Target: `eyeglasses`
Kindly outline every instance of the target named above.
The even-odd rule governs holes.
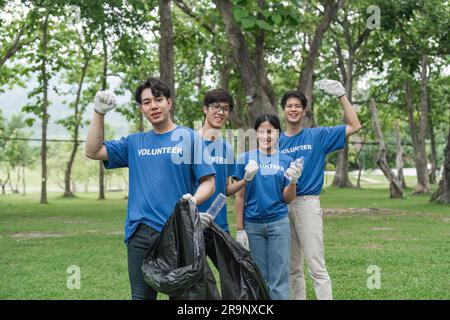
[[[228,105],[222,106],[218,104],[212,104],[207,107],[209,107],[215,112],[223,111],[221,112],[225,113],[229,113],[230,111],[230,107]]]
[[[279,130],[277,129],[261,129],[263,128],[259,129],[258,128],[257,132],[259,135],[263,135],[264,137],[264,135],[271,136],[279,133]]]
[[[289,104],[288,106],[287,104],[285,108],[291,109],[294,108],[299,109],[303,109],[303,106],[299,104],[294,104],[296,105],[292,104],[294,105]]]

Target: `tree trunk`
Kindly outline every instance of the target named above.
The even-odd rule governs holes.
[[[315,125],[312,102],[313,98],[313,85],[314,65],[320,52],[321,44],[324,34],[336,16],[338,11],[342,8],[344,1],[342,0],[335,1],[329,0],[324,3],[324,14],[320,22],[315,31],[314,36],[310,45],[310,49],[306,61],[301,70],[300,74],[298,90],[304,93],[308,100],[308,103],[306,115],[302,121],[302,127],[309,128]]]
[[[413,145],[417,176],[417,181],[415,193],[421,193],[429,191],[429,184],[425,181],[428,181],[428,177],[426,160],[425,147],[425,135],[423,135],[423,140],[420,140],[421,133],[418,132],[416,124],[414,120],[414,109],[412,93],[410,80],[408,78],[405,82],[405,97],[408,113],[408,117],[411,136]],[[423,76],[423,70],[422,70],[421,93],[421,100],[423,92],[422,87],[426,81],[424,81]],[[419,130],[426,129],[426,123],[424,128],[419,126]],[[423,111],[422,109],[419,116],[422,117]],[[424,116],[427,117],[425,112]],[[421,109],[424,107],[423,104]],[[420,121],[422,124],[422,119]]]
[[[396,157],[397,177],[401,184],[403,190],[407,187],[406,184],[404,177],[403,170],[404,165],[403,156],[403,147],[401,141],[400,130],[398,124],[397,122],[395,126],[396,147],[397,153],[396,152]]]
[[[102,87],[103,91],[107,89],[107,81],[108,59],[108,55],[105,30],[103,28],[103,35],[102,39],[103,49],[103,59],[104,57],[103,66]],[[105,169],[103,163],[103,161],[99,161],[99,200],[104,200],[105,198],[104,181],[105,173]],[[103,131],[103,137],[105,137],[104,133]],[[104,127],[103,130],[104,131]]]
[[[344,148],[338,152],[336,166],[336,170],[335,175],[333,179],[332,185],[336,187],[343,188],[352,188],[353,186],[349,178],[348,161],[348,141],[346,141]]]
[[[403,193],[402,189],[401,184],[390,168],[387,161],[387,155],[386,148],[382,133],[375,101],[372,99],[370,103],[370,107],[372,116],[372,120],[374,128],[376,140],[378,141],[379,145],[379,151],[377,155],[377,163],[385,176],[388,180],[390,184],[390,198],[403,198]]]
[[[11,170],[9,167],[7,170],[7,174],[9,179],[8,180],[8,184],[10,188],[11,193],[13,194],[15,193],[14,190],[13,181],[12,183],[13,178],[11,176]]]
[[[405,100],[407,108],[409,125],[412,143],[413,145],[414,154],[418,153],[417,152],[417,129],[416,124],[414,120],[414,109],[411,85],[410,79],[406,79],[404,87],[405,93]]]
[[[341,188],[349,188],[353,187],[348,175],[348,149],[349,151],[348,139],[346,139],[345,145],[343,149],[338,151],[337,161],[336,166],[336,172],[332,184],[333,186]],[[347,62],[347,68],[343,67],[341,70],[343,80],[348,100],[352,103],[353,74],[353,59],[351,53],[353,51],[352,44],[348,42],[349,52],[349,56]],[[339,61],[343,61],[343,57],[340,48],[338,52],[339,57]],[[343,123],[345,123],[347,119],[343,118]],[[348,32],[350,30],[345,30]]]
[[[17,178],[14,189],[14,193],[20,193],[19,187],[21,180],[21,168],[19,165],[17,168]]]
[[[23,190],[22,195],[25,196],[26,194],[26,189],[25,174],[25,166],[22,166],[22,184]]]
[[[74,108],[74,119],[75,123],[73,135],[73,144],[69,160],[66,166],[65,175],[64,179],[65,185],[64,197],[73,197],[74,195],[71,189],[71,174],[73,165],[75,158],[79,145],[78,138],[79,128],[79,124],[81,120],[81,116],[79,113],[79,108],[78,108],[81,97],[82,89],[85,77],[88,67],[90,58],[90,54],[87,56],[85,56],[85,60],[81,71],[81,75],[80,80],[78,84],[78,88]]]
[[[431,143],[431,160],[430,162],[431,166],[429,174],[429,183],[432,184],[436,184],[437,180],[436,181],[436,177],[437,157],[436,146],[434,130],[433,126],[432,115],[431,106],[428,98],[428,122],[429,132]]]
[[[415,193],[417,194],[429,192],[431,190],[429,184],[427,164],[426,148],[426,144],[425,142],[427,129],[428,115],[428,79],[427,75],[428,61],[428,57],[423,54],[421,64],[421,73],[420,96],[421,104],[419,122],[419,134],[417,140],[416,168],[417,172],[417,183]]]
[[[362,167],[360,159],[360,156],[364,147],[364,144],[361,144],[359,148],[357,148],[356,160],[358,167],[357,187],[357,188],[361,188],[360,181],[361,181]],[[364,142],[363,140],[362,142]]]
[[[439,203],[450,204],[450,127],[447,140],[447,144],[444,153],[444,166],[443,175],[441,181],[439,182],[439,186],[436,192],[432,194],[430,201],[436,201]]]
[[[139,111],[138,120],[138,131],[140,132],[144,132],[145,128],[144,123],[144,115],[138,110]]]
[[[160,75],[161,80],[168,84],[171,90],[172,96],[172,108],[170,112],[172,119],[174,119],[175,109],[175,86],[174,67],[173,32],[173,27],[171,13],[171,0],[159,0],[160,31],[159,57]]]
[[[6,193],[5,189],[7,184],[10,179],[10,174],[8,169],[7,172],[7,177],[5,181],[1,181],[0,179],[0,185],[2,189],[2,195],[5,195]]]
[[[272,86],[265,73],[261,60],[260,65],[256,66],[250,56],[249,48],[245,38],[239,26],[235,21],[232,14],[232,3],[227,0],[215,0],[216,6],[220,10],[233,52],[234,58],[237,62],[241,80],[245,90],[248,109],[248,124],[253,124],[259,115],[265,113],[276,113],[277,109],[272,103],[273,99],[271,95],[273,92]],[[257,42],[257,46],[263,46],[263,43]],[[258,69],[259,71],[259,77],[255,76]]]
[[[47,13],[45,20],[43,24],[42,35],[42,51],[41,74],[43,85],[43,92],[42,111],[41,115],[42,121],[42,132],[41,136],[42,140],[41,149],[41,193],[40,204],[48,204],[47,195],[47,136],[48,114],[48,86],[47,61],[46,56],[47,52],[48,32],[49,16]]]

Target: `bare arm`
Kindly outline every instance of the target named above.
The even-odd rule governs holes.
[[[236,211],[236,229],[238,230],[242,230],[244,229],[243,216],[244,212],[245,196],[245,188],[242,188],[237,192],[236,197],[235,207]]]
[[[285,187],[283,193],[283,197],[285,202],[288,204],[294,200],[296,196],[296,184],[289,184],[289,186]]]
[[[345,118],[347,123],[346,126],[346,136],[348,137],[353,134],[359,131],[362,127],[360,123],[356,113],[353,107],[345,94],[344,96],[340,97],[339,99],[344,111]]]
[[[200,184],[197,189],[196,193],[194,195],[197,201],[197,205],[201,204],[213,195],[215,191],[215,179],[214,175],[207,175],[209,176],[202,177],[200,180]]]
[[[103,144],[104,118],[104,114],[100,114],[94,111],[94,115],[88,131],[87,138],[85,146],[85,153],[86,157],[96,160],[109,160],[106,148]]]
[[[233,195],[246,185],[246,181],[243,179],[239,181],[235,182],[233,180],[230,176],[227,181],[226,190],[226,196],[230,196]]]

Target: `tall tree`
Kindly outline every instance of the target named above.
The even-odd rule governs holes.
[[[344,6],[344,0],[332,1],[334,0],[327,0],[322,2],[324,9],[321,20],[315,30],[314,35],[310,44],[306,60],[300,72],[298,89],[303,92],[308,99],[308,103],[306,115],[302,121],[302,127],[311,127],[315,125],[313,103],[313,80],[315,64],[320,52],[323,36],[324,38],[325,33],[335,18],[338,12]]]
[[[231,47],[233,48],[233,56],[239,68],[240,76],[243,85],[245,89],[246,99],[248,107],[249,123],[253,123],[261,113],[273,113],[276,111],[275,102],[272,85],[268,79],[265,69],[262,49],[264,45],[264,32],[258,30],[258,35],[255,40],[255,45],[259,50],[256,59],[252,59],[249,45],[244,35],[240,26],[234,18],[233,15],[233,4],[227,0],[215,0],[216,5],[221,13],[226,32],[227,32]],[[248,15],[248,11],[243,9],[237,10],[237,8],[234,12],[235,17],[243,17]],[[264,1],[258,1],[258,7],[264,6]],[[259,22],[264,20],[255,20]]]
[[[445,154],[444,167],[442,178],[439,183],[439,186],[435,193],[432,194],[431,201],[436,201],[440,203],[450,204],[450,127],[448,135],[446,147],[444,153]]]
[[[81,33],[77,31],[75,38],[77,39],[76,44],[77,52],[74,53],[74,61],[68,71],[68,83],[76,82],[77,86],[75,100],[70,106],[73,108],[73,115],[57,122],[61,124],[70,131],[72,138],[72,146],[69,158],[66,165],[64,180],[64,197],[73,197],[72,184],[72,168],[79,146],[79,131],[82,124],[82,117],[87,105],[82,103],[83,86],[87,75],[89,64],[92,58],[96,40],[92,39],[88,30],[83,27]]]
[[[404,169],[403,152],[404,154],[399,125],[397,122],[395,125],[396,149],[397,151],[396,154],[396,159],[397,177],[400,182],[403,189],[407,188],[404,176],[403,167]]]
[[[450,52],[447,43],[449,32],[447,23],[442,21],[448,21],[449,15],[447,8],[441,1],[430,0],[413,2],[405,1],[394,2],[384,1],[380,2],[383,14],[381,23],[385,32],[379,35],[378,49],[374,50],[374,54],[378,55],[377,60],[381,58],[390,68],[399,61],[398,76],[403,82],[402,87],[408,114],[408,119],[413,147],[417,174],[417,181],[415,193],[430,192],[425,143],[427,133],[428,111],[428,92],[429,72],[431,67],[430,60],[435,63]],[[383,64],[378,64],[378,68],[383,68]]]
[[[107,89],[107,85],[108,63],[108,49],[105,31],[102,27],[102,32],[103,66],[103,71],[101,79],[101,90],[104,91]],[[105,170],[104,166],[103,161],[99,161],[99,200],[104,200],[105,198]],[[103,135],[104,137],[104,132]]]
[[[174,118],[175,108],[175,87],[174,64],[173,32],[173,27],[171,11],[171,0],[159,0],[160,31],[159,59],[160,61],[160,79],[167,83],[171,89],[172,93],[172,104],[171,115],[172,119]]]
[[[428,128],[428,58],[427,54],[423,54],[421,58],[420,87],[420,100],[419,123],[419,130],[416,142],[416,160],[417,178],[416,193],[422,193],[431,191],[429,180],[427,165],[426,146],[426,142],[425,140]]]
[[[40,203],[44,204],[48,203],[47,194],[47,141],[48,111],[49,102],[48,101],[48,82],[47,59],[48,36],[49,18],[49,14],[47,13],[42,24],[41,56],[41,72],[40,77],[42,85],[42,105],[41,118],[42,122],[41,143],[41,192]]]
[[[367,41],[372,30],[367,27],[366,16],[358,14],[362,7],[358,7],[354,2],[344,8],[341,16],[336,20],[339,25],[342,34],[341,37],[335,36],[335,49],[338,60],[338,65],[341,76],[349,101],[353,102],[353,92],[354,82],[361,76],[365,74],[366,70],[366,62],[364,56],[364,52],[360,54],[360,49]],[[333,186],[343,188],[353,186],[348,175],[348,151],[349,146],[347,140],[344,149],[338,152],[336,167],[336,172],[332,184]],[[352,20],[350,22],[349,16]],[[342,39],[342,46],[340,38]]]
[[[377,163],[385,176],[388,180],[390,184],[390,198],[403,198],[403,193],[400,181],[397,178],[391,170],[387,161],[387,151],[383,136],[376,106],[375,102],[372,98],[370,105],[372,115],[372,119],[374,128],[375,136],[379,145],[379,151],[377,157]]]
[[[431,144],[431,153],[430,164],[431,166],[429,172],[429,180],[430,184],[436,184],[436,182],[437,156],[436,142],[434,129],[433,125],[432,106],[430,103],[430,99],[428,99],[428,113],[427,115],[428,119],[428,124],[427,126]]]

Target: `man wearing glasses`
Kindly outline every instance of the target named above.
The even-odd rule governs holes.
[[[254,177],[259,167],[252,165],[246,167],[244,179],[234,183],[232,178],[236,176],[234,153],[233,147],[222,137],[221,130],[228,119],[230,114],[233,110],[233,99],[229,92],[222,89],[215,89],[206,93],[203,100],[203,104],[204,122],[202,128],[197,132],[202,136],[216,173],[215,180],[215,193],[208,199],[198,206],[201,215],[202,223],[206,226],[210,224],[213,218],[206,212],[218,194],[221,193],[227,196],[231,196],[245,186],[246,182],[251,181]],[[206,227],[204,233],[205,239],[206,253],[211,259],[213,263],[217,266],[217,261],[213,244],[211,231]],[[227,220],[227,208],[226,204],[214,220],[224,231],[229,232],[229,228]]]
[[[347,138],[360,130],[361,126],[355,111],[346,96],[345,90],[339,81],[327,80],[322,80],[315,83],[317,87],[327,93],[338,98],[343,109],[347,124],[330,127],[302,128],[301,123],[306,111],[307,99],[301,91],[292,91],[286,92],[281,100],[281,106],[283,110],[286,126],[286,131],[281,134],[280,141],[280,151],[296,160],[304,156],[304,169],[297,185],[296,199],[289,204],[289,215],[291,226],[291,266],[290,277],[291,291],[294,299],[306,300],[306,290],[303,267],[303,259],[305,259],[312,279],[317,299],[322,300],[332,300],[332,291],[331,280],[325,267],[323,237],[323,224],[319,196],[323,186],[325,163],[325,158],[327,154],[344,147]]]

